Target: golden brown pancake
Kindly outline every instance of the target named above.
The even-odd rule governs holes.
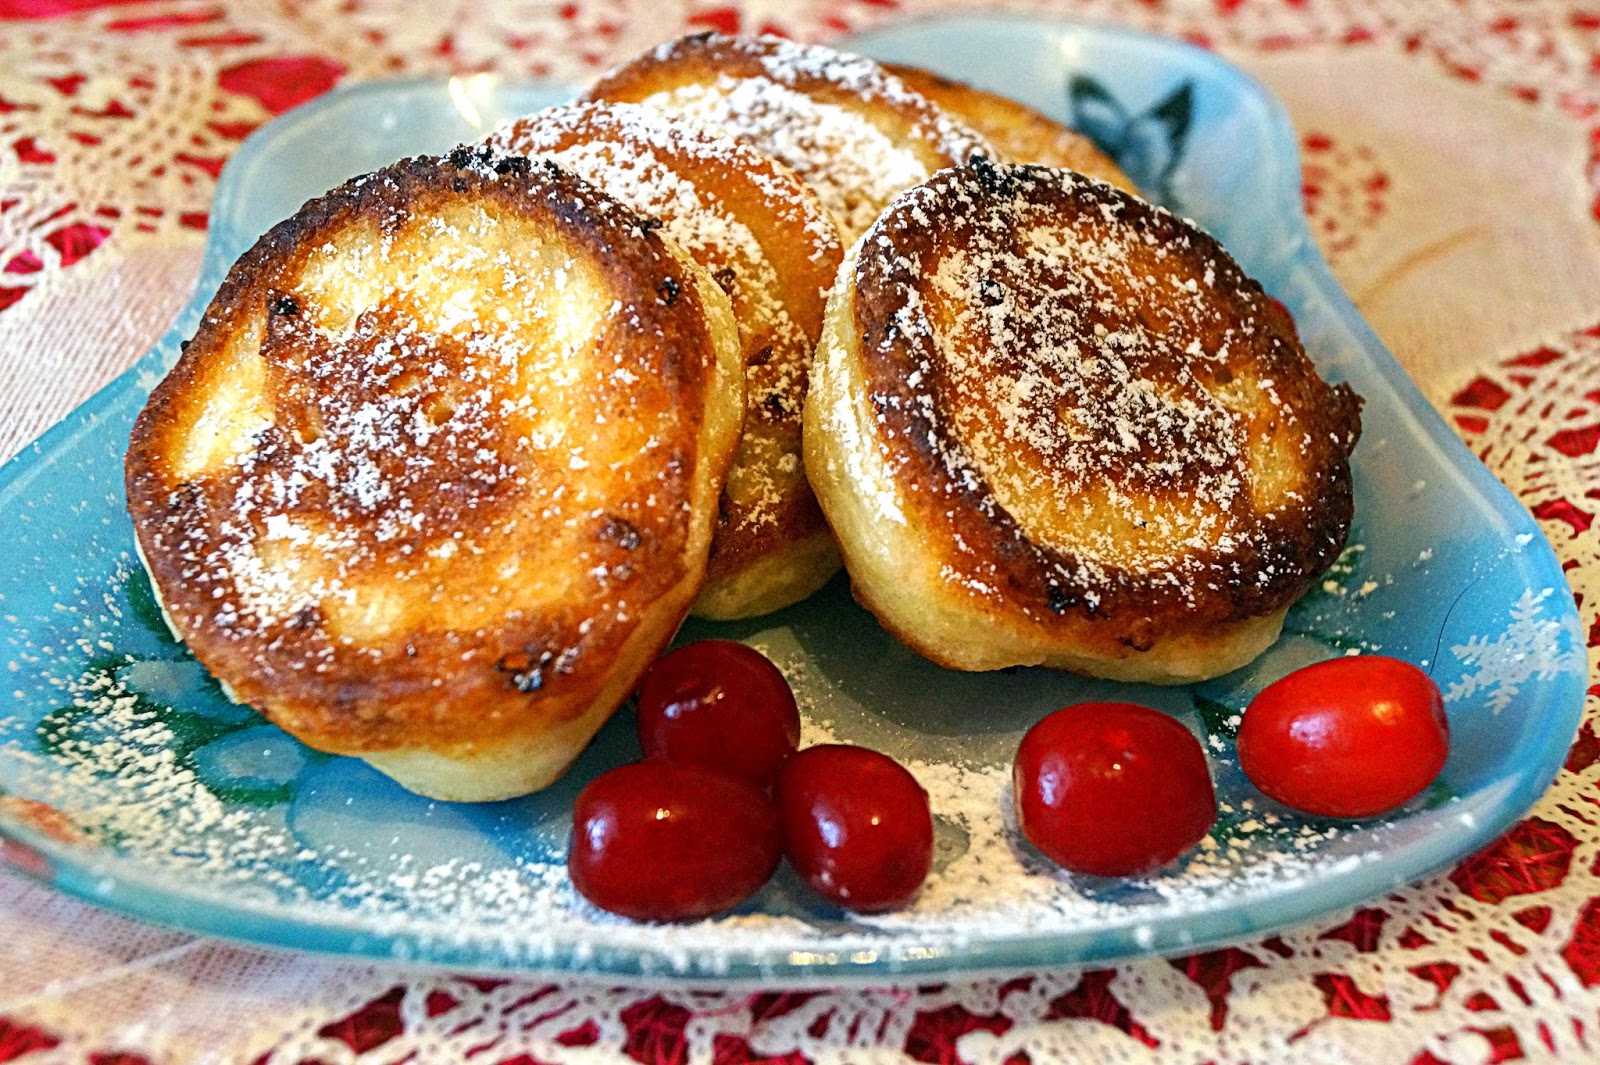
[[[1011,99],[958,82],[917,67],[898,64],[884,64],[886,69],[913,90],[985,137],[1005,161],[1061,167],[1104,180],[1132,194],[1140,191],[1088,138],[1037,111]]]
[[[827,294],[843,256],[838,229],[815,195],[785,166],[760,151],[638,104],[587,104],[545,110],[516,121],[488,139],[496,151],[549,157],[645,216],[660,220],[664,231],[707,271],[730,296],[743,347],[747,400],[743,437],[720,502],[707,579],[693,612],[705,617],[724,619],[768,613],[810,595],[840,567],[834,542],[804,475],[801,456],[801,411]]]
[[[743,404],[738,338],[726,297],[698,266],[634,212],[555,165],[459,149],[447,159],[413,158],[342,185],[273,229],[233,266],[183,355],[136,421],[126,461],[128,500],[142,554],[174,629],[229,691],[310,746],[363,757],[410,789],[443,799],[489,801],[543,788],[566,768],[681,622],[701,585],[722,478],[737,443]]]
[[[601,78],[586,99],[646,104],[718,129],[779,159],[811,186],[834,215],[848,242],[860,234],[896,194],[921,182],[937,170],[995,152],[979,135],[946,115],[867,58],[774,37],[734,37],[707,32],[669,42]]]
[[[1218,675],[1246,663],[1276,638],[1286,608],[1342,550],[1352,513],[1349,455],[1359,434],[1359,398],[1346,386],[1327,386],[1304,355],[1289,316],[1207,234],[1158,207],[1068,170],[980,163],[944,172],[896,201],[852,252],[831,301],[805,414],[806,468],[842,549],[857,598],[904,641],[938,663],[969,671],[1042,664],[1115,679],[1177,683]]]

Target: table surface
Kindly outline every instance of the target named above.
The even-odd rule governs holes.
[[[848,992],[696,992],[415,973],[380,966],[262,952],[140,924],[89,908],[0,870],[0,1062],[388,1062],[745,1061],[1492,1062],[1520,1059],[1600,1060],[1600,743],[1589,717],[1550,794],[1497,844],[1453,870],[1360,909],[1258,941],[1187,957],[984,981]],[[1567,568],[1592,645],[1600,641],[1600,454],[1600,6],[1504,0],[1446,4],[1390,0],[1089,0],[988,6],[1126,21],[1212,46],[1263,80],[1286,104],[1301,138],[1306,209],[1325,255],[1361,310],[1446,417],[1540,520]],[[11,455],[148,349],[189,296],[200,261],[208,206],[222,165],[250,129],[333,86],[371,77],[473,71],[583,79],[657,41],[692,29],[770,30],[813,41],[961,6],[934,0],[408,3],[397,0],[303,0],[273,5],[192,0],[0,0],[0,460]]]

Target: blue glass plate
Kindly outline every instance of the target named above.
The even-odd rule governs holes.
[[[1294,314],[1318,366],[1365,396],[1365,436],[1355,455],[1357,510],[1351,550],[1291,614],[1284,639],[1248,670],[1186,690],[1135,689],[1032,669],[973,676],[942,671],[900,647],[851,602],[843,579],[801,606],[751,623],[690,626],[682,638],[731,635],[767,650],[796,683],[810,741],[832,737],[882,748],[911,764],[932,791],[938,822],[937,871],[912,910],[873,918],[854,918],[811,897],[785,872],[737,913],[690,926],[638,926],[600,913],[573,895],[563,864],[572,797],[596,773],[635,755],[630,714],[624,710],[558,786],[528,799],[473,807],[432,803],[403,792],[359,761],[316,754],[227,700],[164,629],[135,556],[122,490],[121,461],[131,421],[232,261],[263,230],[339,180],[414,152],[443,150],[512,116],[565,98],[566,87],[507,84],[486,77],[366,84],[335,92],[261,129],[224,171],[198,294],[155,350],[0,473],[0,653],[12,693],[0,707],[0,824],[7,856],[66,891],[144,919],[263,944],[490,970],[562,970],[702,981],[843,982],[1067,964],[1202,947],[1311,918],[1402,887],[1488,843],[1536,800],[1559,767],[1578,723],[1586,670],[1572,599],[1554,555],[1529,516],[1448,430],[1351,306],[1315,250],[1302,215],[1295,141],[1281,109],[1253,82],[1207,52],[1133,32],[1061,22],[962,19],[900,26],[853,43],[871,55],[918,63],[1008,94],[1087,130],[1152,194],[1210,228]],[[1206,739],[1224,811],[1212,838],[1179,865],[1143,881],[1103,881],[1066,875],[1017,842],[1009,826],[1008,762],[1023,731],[1048,710],[1076,701],[1112,696],[1166,708]],[[1301,819],[1253,794],[1231,757],[1238,712],[1262,685],[1299,664],[1356,651],[1384,651],[1423,664],[1447,691],[1454,744],[1439,784],[1396,815],[1358,826]],[[76,829],[64,832],[37,803],[63,810]]]

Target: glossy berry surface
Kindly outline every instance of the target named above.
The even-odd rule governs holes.
[[[772,785],[784,760],[797,749],[801,722],[792,692],[781,672],[761,653],[735,641],[705,640],[683,646],[658,660],[647,672],[638,690],[637,732],[646,757],[711,767],[767,789]]]
[[[703,918],[737,905],[764,884],[779,862],[782,851],[777,815],[764,793],[745,782],[701,767],[646,761],[616,768],[595,779],[582,791],[575,805],[568,866],[575,889],[599,908],[641,921],[676,921]]]
[[[1200,743],[1181,723],[1153,709],[1126,703],[1085,703],[1057,710],[1033,726],[1020,744],[1012,773],[1017,819],[1024,837],[1052,860],[1070,871],[1102,876],[1127,876],[1150,872],[1168,864],[1197,844],[1209,832],[1217,813],[1214,788]]]
[[[887,756],[862,747],[832,744],[810,747],[789,759],[780,773],[777,794],[787,856],[797,872],[820,894],[841,906],[861,913],[894,909],[912,900],[932,866],[933,830],[927,794],[909,771]]]
[[[1438,776],[1449,754],[1449,729],[1439,688],[1426,673],[1409,663],[1383,656],[1356,656],[1330,660],[1295,671],[1264,689],[1244,712],[1237,742],[1241,769],[1262,792],[1288,806],[1314,815],[1350,818],[1373,816],[1395,808],[1423,791]]]

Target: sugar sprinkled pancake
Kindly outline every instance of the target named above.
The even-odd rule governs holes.
[[[849,242],[861,233],[896,194],[923,181],[939,169],[965,162],[975,154],[995,154],[983,138],[928,102],[869,58],[773,37],[736,37],[701,33],[669,42],[601,78],[587,95],[587,99],[643,103],[724,132],[779,159],[810,184],[835,217]]]
[[[677,627],[701,585],[718,497],[743,416],[738,337],[726,297],[697,265],[624,205],[554,165],[460,149],[447,159],[413,158],[342,185],[273,229],[234,265],[179,361],[136,421],[126,463],[128,497],[141,551],[174,629],[232,694],[315,748],[362,756],[409,788],[440,798],[487,801],[544,787],[567,767]]]
[[[828,580],[840,565],[836,547],[804,475],[801,454],[801,412],[826,298],[843,255],[838,229],[814,193],[785,166],[764,153],[718,133],[672,119],[659,110],[634,104],[586,104],[544,110],[511,123],[488,139],[496,150],[551,158],[663,226],[663,231],[706,269],[730,297],[743,348],[747,401],[743,437],[721,499],[705,587],[694,609],[699,616],[726,619],[767,613],[806,597]]]
[[[1276,639],[1285,609],[1342,550],[1353,511],[1348,457],[1359,434],[1359,397],[1320,378],[1302,350],[1289,316],[1204,232],[1159,207],[1067,170],[980,163],[943,172],[895,201],[851,253],[831,303],[804,420],[807,470],[840,543],[857,597],[906,642],[942,665],[975,670],[1042,664],[1118,679],[1177,683],[1218,675],[1247,662]]]

